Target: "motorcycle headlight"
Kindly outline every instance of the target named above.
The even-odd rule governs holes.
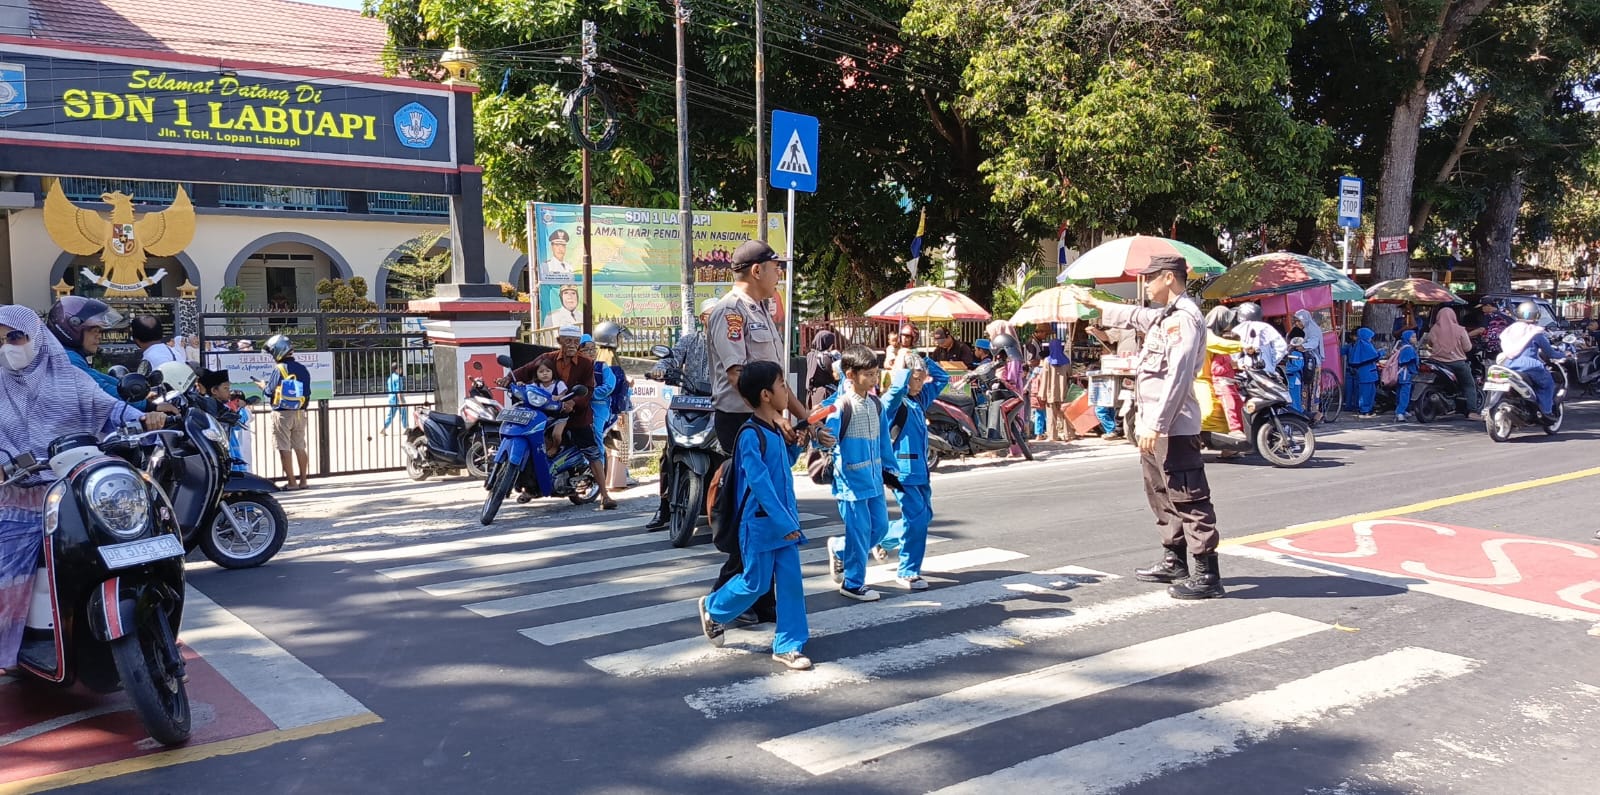
[[[692,447],[698,447],[707,444],[716,431],[714,425],[708,425],[705,429],[686,438],[685,445]]]
[[[208,414],[203,415],[205,421],[201,428],[202,435],[214,443],[225,452],[228,448],[228,441],[227,434],[215,418]]]
[[[115,467],[106,467],[91,473],[85,481],[84,490],[89,508],[110,534],[123,539],[132,539],[144,531],[149,521],[149,505],[143,482],[133,471]]]
[[[65,495],[66,489],[66,481],[60,479],[48,489],[43,516],[45,533],[49,535],[55,532],[59,524],[59,517],[60,505]]]
[[[1261,408],[1261,401],[1255,398],[1251,398],[1246,401],[1244,408],[1247,413],[1254,414]]]

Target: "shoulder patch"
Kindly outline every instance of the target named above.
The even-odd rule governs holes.
[[[730,311],[725,316],[727,327],[727,340],[736,342],[742,340],[744,333],[745,320],[742,314],[735,311]]]

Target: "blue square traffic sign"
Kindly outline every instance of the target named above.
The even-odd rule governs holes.
[[[783,111],[773,111],[772,122],[770,183],[773,188],[811,193],[816,191],[819,153],[819,124],[817,118]]]

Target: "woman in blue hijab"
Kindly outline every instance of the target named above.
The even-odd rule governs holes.
[[[1371,329],[1363,327],[1357,330],[1357,341],[1351,346],[1350,365],[1355,371],[1357,386],[1357,405],[1360,418],[1371,418],[1375,416],[1373,412],[1379,378],[1378,363],[1381,356],[1372,342],[1375,335]]]

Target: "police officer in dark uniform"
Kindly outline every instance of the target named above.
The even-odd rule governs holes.
[[[1143,308],[1127,305],[1101,304],[1090,297],[1079,301],[1100,309],[1105,327],[1134,329],[1143,333],[1145,341],[1138,360],[1136,386],[1138,412],[1136,433],[1147,497],[1162,534],[1163,557],[1156,565],[1135,571],[1139,580],[1170,583],[1169,596],[1189,600],[1224,596],[1217,564],[1219,535],[1201,455],[1201,410],[1193,385],[1205,358],[1205,331],[1199,307],[1185,293],[1189,265],[1181,256],[1156,256],[1140,274],[1145,277],[1147,298],[1165,308]],[[1192,570],[1185,555],[1194,557]]]

